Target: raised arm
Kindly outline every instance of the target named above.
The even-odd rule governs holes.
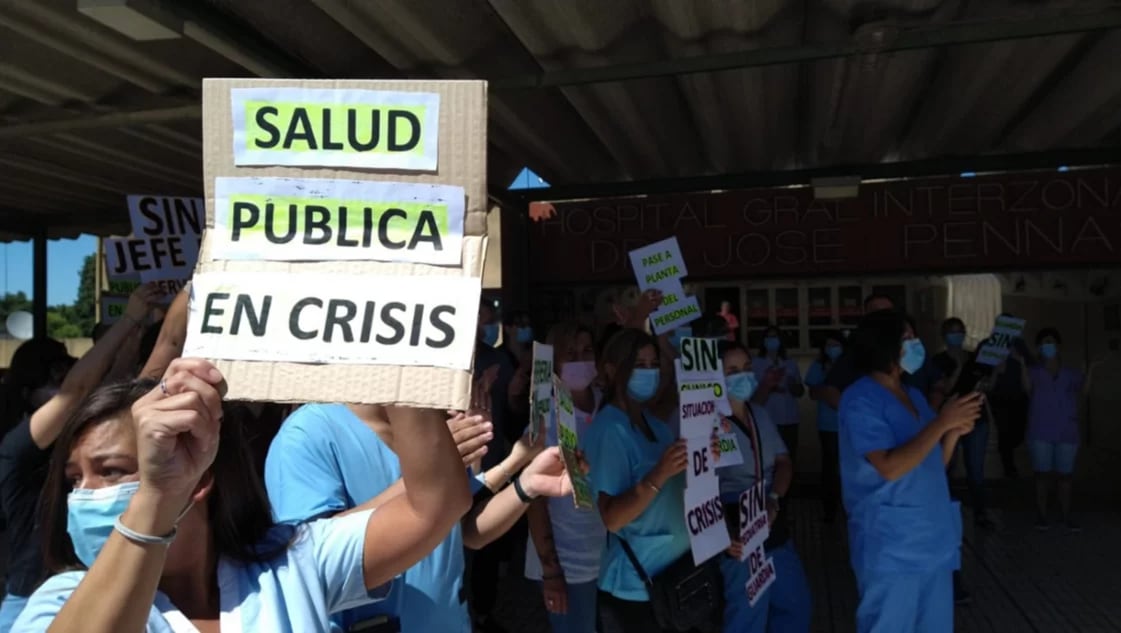
[[[138,337],[155,295],[155,288],[147,284],[135,290],[130,297],[124,314],[94,346],[79,359],[67,374],[60,387],[59,392],[33,414],[30,423],[31,438],[39,448],[44,449],[54,442],[70,414],[81,401],[104,380],[120,349],[130,337]]]
[[[187,505],[200,479],[216,457],[221,419],[221,400],[217,387],[223,378],[208,361],[182,358],[169,368],[166,378],[167,396],[159,386],[134,404],[132,414],[136,426],[140,485],[120,520],[123,525],[141,534],[164,535],[173,533],[179,516]],[[51,622],[47,633],[139,633],[144,631],[167,555],[167,545],[143,545],[129,540],[114,529],[88,572]]]
[[[865,456],[885,480],[894,481],[906,475],[919,465],[935,447],[953,430],[959,435],[972,429],[973,424],[980,412],[983,396],[978,393],[973,393],[947,402],[941,413],[913,438],[907,442],[894,448],[868,451]],[[943,459],[945,463],[946,459],[944,450]]]
[[[404,493],[388,501],[371,514],[367,528],[363,563],[367,588],[376,588],[386,583],[429,554],[447,535],[455,523],[471,506],[471,497],[462,460],[446,423],[446,414],[442,411],[401,407],[386,407],[386,413],[394,438],[394,448],[401,465]]]
[[[471,549],[480,549],[505,534],[521,517],[534,499],[544,496],[563,496],[571,494],[572,489],[558,447],[552,447],[538,454],[517,478],[526,498],[519,494],[516,485],[507,486],[496,495],[478,502],[462,520],[464,545]]]
[[[665,451],[658,464],[635,485],[617,495],[613,495],[600,491],[598,498],[598,505],[605,527],[612,532],[617,532],[640,516],[654,499],[668,480],[673,476],[684,471],[688,461],[688,451],[684,440],[678,440]],[[593,462],[592,469],[598,469],[597,465]]]
[[[188,305],[189,299],[189,285],[179,292],[170,305],[166,314],[155,345],[149,358],[140,373],[140,377],[158,378],[162,376],[173,360],[180,357],[182,353],[187,330]]]

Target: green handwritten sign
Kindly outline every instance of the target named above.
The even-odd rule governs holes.
[[[552,414],[554,406],[554,374],[553,351],[552,346],[534,342],[531,380],[530,399],[531,422],[530,431],[530,440],[535,443],[540,434],[544,432],[546,422]]]
[[[554,389],[556,394],[558,443],[573,487],[573,496],[576,507],[583,509],[591,509],[593,505],[592,493],[590,483],[580,464],[578,456],[578,447],[579,441],[576,426],[575,409],[571,394],[566,385],[558,379],[554,379]]]

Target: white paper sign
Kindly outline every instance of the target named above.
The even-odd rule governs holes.
[[[531,441],[536,443],[537,437],[544,431],[546,422],[554,409],[554,370],[553,347],[542,343],[534,342],[532,352],[532,365],[530,399],[530,431]],[[575,421],[573,417],[571,428],[575,429]]]
[[[762,549],[770,533],[769,518],[766,507],[766,494],[764,482],[759,482],[741,494],[739,502],[740,520],[740,539],[744,546],[742,560],[746,560],[752,552]]]
[[[231,88],[234,164],[238,166],[261,165],[320,166],[436,172],[438,156],[440,95],[435,93],[351,89],[270,87],[268,88]]]
[[[998,316],[990,337],[978,352],[977,362],[984,365],[995,366],[1006,360],[1011,351],[1011,346],[1014,340],[1022,337],[1026,323],[1025,319],[1006,316]]]
[[[133,236],[139,238],[144,237],[190,236],[200,237],[206,225],[206,213],[205,202],[203,198],[174,197],[149,195],[128,195],[127,200]]]
[[[644,291],[652,288],[665,289],[669,282],[677,282],[688,274],[676,237],[671,237],[661,241],[633,250],[629,254],[640,290]]]
[[[749,606],[754,607],[760,596],[775,582],[776,574],[772,558],[766,556],[764,550],[760,547],[748,556],[748,564],[751,576],[744,587],[748,598]]]
[[[187,335],[183,355],[216,359],[310,363],[427,366],[469,370],[472,366],[481,283],[480,278],[441,276],[402,277],[313,273],[258,272],[250,273],[213,272],[196,274],[192,282]]]
[[[704,391],[713,398],[721,415],[732,415],[732,410],[728,401],[722,363],[718,350],[719,341],[715,339],[701,338],[682,338],[681,343],[681,355],[675,362],[675,372],[680,397],[688,391]]]
[[[687,390],[680,393],[679,404],[679,415],[680,437],[685,438],[701,438],[709,442],[719,420],[719,416],[715,400],[710,390]]]
[[[215,223],[212,236],[213,259],[244,260],[306,261],[371,260],[457,266],[461,260],[465,199],[464,188],[453,186],[372,181],[279,178],[217,178],[215,182]]]
[[[686,488],[700,486],[706,488],[710,487],[718,481],[716,472],[717,464],[716,456],[711,451],[712,437],[695,437],[687,439],[688,463],[686,470]]]
[[[663,293],[662,305],[651,314],[651,322],[655,333],[660,335],[678,328],[700,317],[701,313],[696,297],[686,296],[680,280],[687,275],[687,270],[676,237],[672,237],[634,250],[629,255],[640,290],[657,289]]]
[[[692,296],[684,296],[683,291],[679,290],[680,294],[676,293],[663,293],[663,305],[651,314],[650,319],[655,333],[659,335],[672,331],[701,317],[702,313],[697,299]]]
[[[138,278],[143,283],[167,280],[181,280],[190,278],[198,260],[199,237],[191,235],[171,235],[167,236],[112,238],[105,239],[103,243],[105,251],[107,276],[114,280],[128,280]]]
[[[731,543],[724,517],[723,505],[720,500],[718,483],[714,479],[709,485],[688,487],[685,491],[685,518],[690,537],[690,542],[694,563],[698,565],[727,549]]]
[[[744,462],[743,454],[739,445],[739,437],[735,432],[719,433],[717,446],[719,450],[717,460],[718,467],[726,467],[742,465]]]
[[[128,302],[129,297],[126,295],[120,295],[102,294],[100,298],[100,322],[107,324],[112,324],[119,320],[125,312]]]

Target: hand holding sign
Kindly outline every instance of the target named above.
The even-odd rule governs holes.
[[[151,313],[157,304],[162,295],[157,284],[149,283],[137,287],[130,296],[124,313],[125,317],[138,324],[142,323]]]
[[[492,365],[483,371],[480,375],[476,375],[472,383],[472,391],[468,415],[479,416],[488,422],[492,419],[491,412],[491,388],[496,380],[499,369],[499,365]],[[470,464],[472,470],[476,473],[482,472],[481,457]]]
[[[688,466],[689,453],[686,440],[681,439],[676,441],[667,448],[658,462],[647,476],[649,482],[660,488],[672,477],[685,471]]]
[[[545,448],[545,434],[538,434],[536,438],[533,438],[529,428],[511,448],[511,455],[515,461],[515,468],[520,468],[541,453]]]
[[[572,484],[559,448],[555,447],[550,447],[536,456],[520,475],[523,488],[530,497],[546,496],[551,497],[564,497],[572,494],[573,490]]]
[[[493,438],[493,425],[482,417],[477,415],[471,416],[461,412],[449,411],[448,425],[465,466],[469,466],[481,460],[488,450],[487,445]]]

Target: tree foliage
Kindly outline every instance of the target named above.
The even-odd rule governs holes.
[[[90,337],[96,321],[96,303],[97,271],[95,254],[87,256],[79,273],[80,277],[77,298],[73,304],[48,307],[47,322],[48,335],[56,339]],[[0,325],[4,325],[9,314],[18,311],[32,311],[32,300],[23,292],[4,294],[0,299]]]

